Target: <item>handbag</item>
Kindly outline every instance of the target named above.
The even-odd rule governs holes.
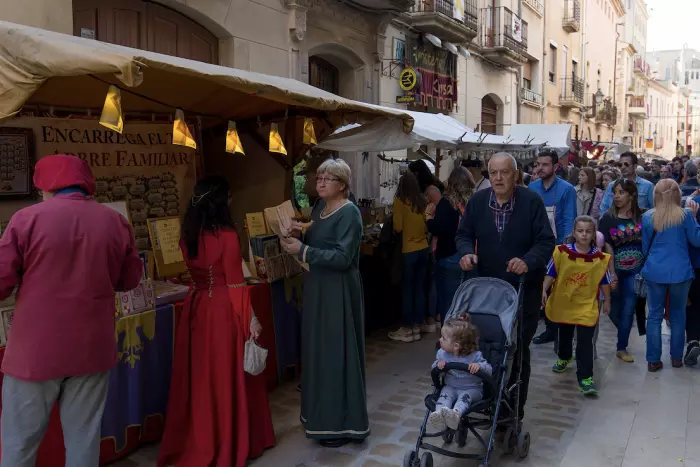
[[[244,346],[244,371],[254,376],[261,374],[265,369],[268,350],[258,346],[253,337],[251,336],[246,342]]]
[[[636,296],[646,297],[647,291],[646,283],[644,279],[641,274],[641,269],[640,267],[640,272],[635,275],[634,289]],[[650,252],[657,232],[654,229],[649,247],[649,250],[643,259],[641,267],[642,269]]]

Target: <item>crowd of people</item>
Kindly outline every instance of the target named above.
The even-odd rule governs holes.
[[[469,405],[483,396],[477,373],[491,369],[478,350],[478,331],[465,315],[440,325],[461,282],[476,275],[501,279],[516,287],[523,282],[522,345],[518,348],[508,388],[520,383],[519,416],[523,417],[530,377],[530,343],[555,342],[554,373],[566,372],[575,355],[579,385],[584,395],[597,393],[592,367],[600,315],[608,315],[617,328],[617,358],[631,363],[636,357],[627,347],[635,318],[640,335],[647,334],[646,360],[651,373],[662,369],[661,323],[666,319],[671,329],[670,356],[672,367],[695,366],[700,356],[700,229],[697,222],[700,194],[695,160],[678,159],[667,165],[652,163],[648,174],[634,153],[623,153],[616,162],[572,168],[554,152],[546,150],[523,170],[509,153],[496,153],[484,168],[482,161],[466,160],[452,171],[445,185],[420,161],[412,162],[398,184],[389,228],[400,248],[403,267],[402,325],[388,337],[408,344],[440,329],[440,348],[434,366],[441,369],[449,362],[466,362],[469,372],[452,372],[430,421],[436,427],[454,427]],[[89,467],[99,464],[100,423],[105,404],[109,370],[118,362],[114,337],[114,292],[133,289],[141,279],[143,268],[128,221],[92,199],[96,185],[87,163],[69,155],[44,157],[35,168],[34,181],[46,201],[15,213],[0,240],[0,300],[17,291],[14,323],[3,362],[1,435],[3,467],[33,466],[54,403],[59,402],[68,465]],[[244,372],[244,344],[263,332],[253,310],[243,274],[240,243],[229,210],[231,194],[225,178],[210,175],[197,182],[183,223],[181,248],[193,280],[176,331],[172,379],[159,465],[240,466],[276,443],[263,376]],[[284,250],[311,266],[303,280],[301,420],[306,436],[330,448],[361,442],[370,435],[366,398],[364,302],[358,261],[363,230],[360,209],[352,202],[350,167],[341,159],[329,159],[316,168],[312,184],[314,204],[310,225],[288,220],[282,225]],[[546,331],[535,338],[542,310],[547,320]]]

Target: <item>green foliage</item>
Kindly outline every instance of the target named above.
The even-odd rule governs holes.
[[[308,195],[304,191],[304,187],[306,183],[307,178],[306,171],[307,164],[305,158],[295,166],[293,171],[294,183],[294,190],[295,196],[300,207],[304,208],[310,206]]]

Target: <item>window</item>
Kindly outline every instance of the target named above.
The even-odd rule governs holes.
[[[578,74],[578,69],[577,71],[578,65],[575,61],[572,61],[572,77],[575,78],[576,78]]]
[[[549,66],[549,79],[550,83],[555,83],[556,75],[556,71],[557,59],[556,61],[557,53],[557,48],[550,44],[549,57],[550,55]]]
[[[523,88],[528,90],[532,90],[532,87],[531,80],[526,78],[523,78]]]
[[[562,48],[562,63],[561,76],[566,78],[567,74],[568,54],[568,49],[565,45]]]

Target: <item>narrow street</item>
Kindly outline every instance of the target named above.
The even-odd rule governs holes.
[[[596,377],[601,393],[598,399],[586,399],[578,391],[573,370],[559,376],[550,371],[555,356],[550,345],[533,346],[533,371],[530,396],[526,413],[526,426],[533,436],[529,458],[520,462],[497,451],[495,466],[544,467],[660,467],[675,466],[700,467],[700,443],[694,442],[693,428],[700,420],[700,371],[688,368],[673,370],[668,366],[657,374],[647,373],[644,357],[645,341],[633,332],[631,349],[637,360],[634,364],[625,364],[614,357],[616,332],[609,320],[604,319],[599,338]],[[381,335],[375,335],[367,341],[368,369],[368,403],[372,425],[372,435],[365,444],[346,446],[336,450],[324,449],[305,438],[298,420],[300,397],[295,384],[284,384],[271,395],[273,417],[279,445],[251,464],[255,467],[381,467],[400,466],[405,452],[415,443],[425,409],[422,398],[430,391],[429,369],[435,354],[434,340],[428,338],[411,345],[393,343]],[[141,450],[126,460],[116,463],[115,467],[155,466],[158,446],[149,446]],[[439,467],[475,467],[479,464],[434,455],[435,465]],[[465,449],[475,449],[475,441],[471,436]]]

